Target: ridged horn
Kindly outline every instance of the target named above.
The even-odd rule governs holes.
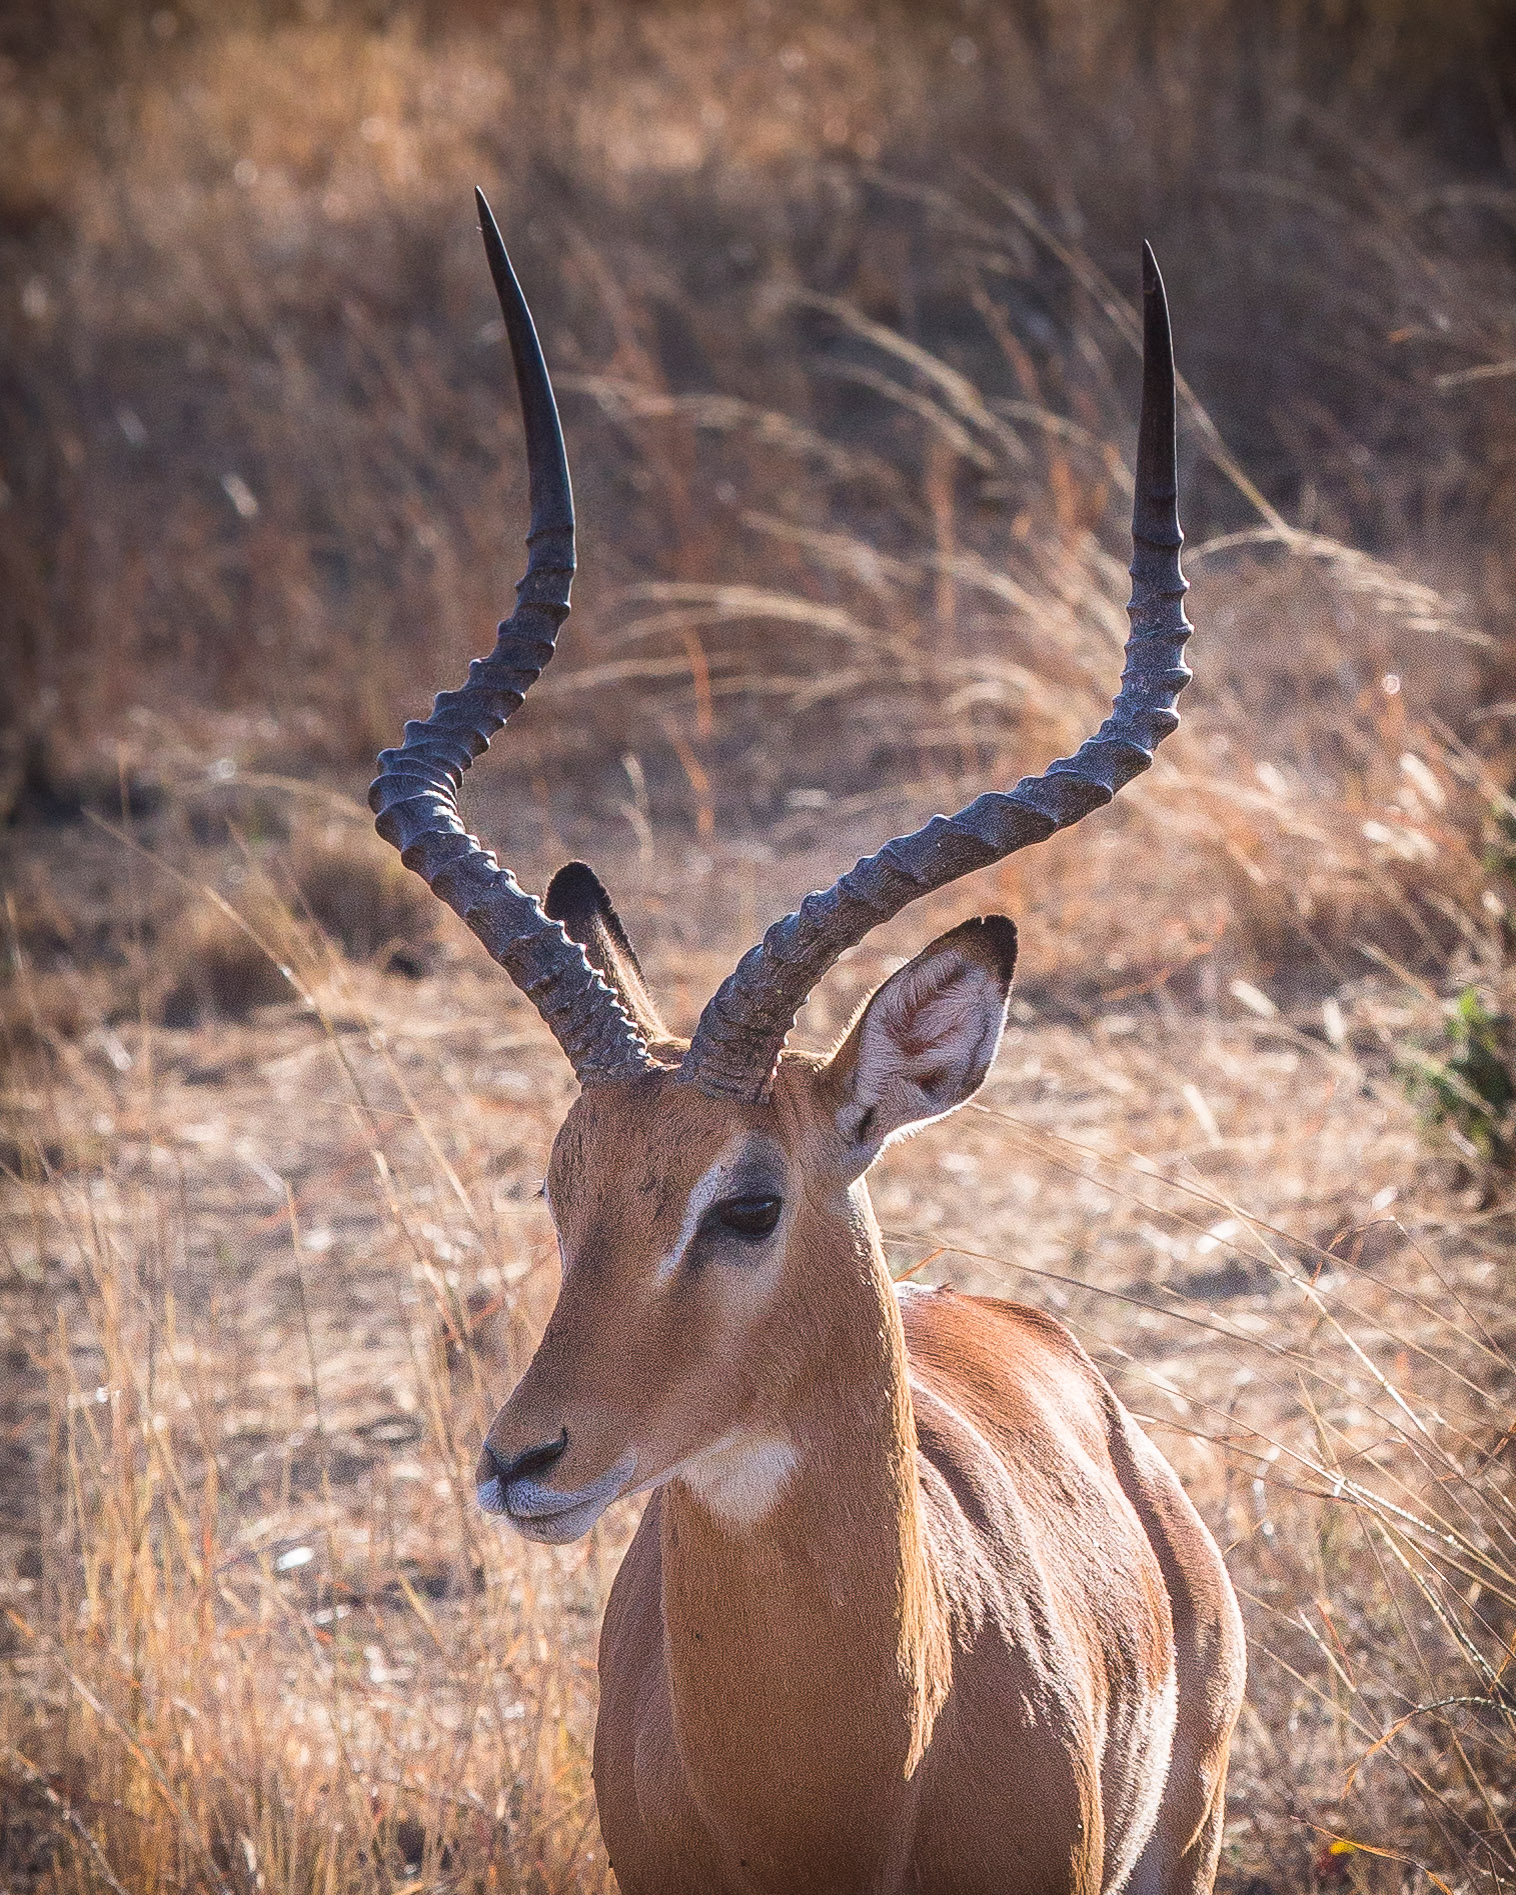
[[[629,1076],[651,1065],[644,1039],[583,951],[462,824],[458,806],[463,774],[516,709],[553,655],[558,631],[567,614],[575,563],[572,491],[555,399],[530,312],[483,192],[475,192],[485,248],[512,353],[524,425],[529,478],[528,562],[514,613],[500,627],[491,656],[473,661],[462,689],[437,695],[430,717],[406,723],[402,746],[382,752],[369,796],[378,831],[466,923],[542,1014],[583,1083]]]
[[[1190,677],[1182,652],[1192,628],[1184,615],[1177,496],[1175,376],[1166,296],[1152,249],[1143,245],[1144,366],[1133,519],[1131,624],[1119,694],[1105,723],[1072,757],[1054,762],[1042,776],[1025,778],[1008,792],[987,792],[953,817],[934,816],[923,828],[861,860],[829,889],[812,893],[747,954],[706,1006],[680,1070],[680,1078],[712,1096],[753,1103],[766,1097],[787,1035],[809,992],[844,951],[919,897],[1052,835],[1101,807],[1151,763],[1154,748],[1179,723],[1174,702]]]

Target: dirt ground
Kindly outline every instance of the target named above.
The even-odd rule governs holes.
[[[4,1189],[6,1741],[39,1772],[35,1795],[100,1804],[70,1773],[70,1723],[99,1716],[142,1751],[205,1722],[254,1786],[210,1853],[225,1875],[294,1842],[262,1801],[290,1771],[310,1812],[362,1792],[399,1886],[444,1886],[461,1851],[510,1886],[606,1886],[586,1780],[598,1616],[636,1510],[618,1506],[581,1546],[533,1549],[474,1513],[470,1471],[485,1424],[525,1363],[557,1285],[552,1238],[537,1188],[572,1079],[534,1013],[451,922],[420,979],[349,962],[308,933],[298,995],[185,1030],[119,1015],[11,1074],[12,1169]],[[1399,1023],[1389,982],[1286,1014],[1255,988],[1181,1011],[1159,987],[1088,1013],[1060,1008],[1034,911],[1023,915],[1031,1004],[1019,1000],[992,1078],[972,1106],[884,1157],[873,1190],[896,1274],[1031,1300],[1069,1322],[1173,1459],[1226,1550],[1249,1620],[1253,1681],[1234,1768],[1225,1888],[1290,1891],[1349,1867],[1365,1886],[1400,1886],[1395,1864],[1330,1848],[1391,1818],[1405,1836],[1407,1772],[1433,1780],[1414,1826],[1458,1821],[1445,1756],[1410,1729],[1372,1753],[1411,1684],[1381,1650],[1386,1617],[1416,1609],[1425,1637],[1441,1636],[1428,1600],[1362,1555],[1427,1470],[1405,1443],[1409,1417],[1468,1439],[1508,1399],[1510,1330],[1489,1223],[1452,1197],[1383,1046]],[[739,941],[725,909],[744,862],[694,853],[623,869],[628,916],[655,984],[686,1024]],[[151,909],[165,879],[149,820],[129,848],[91,824],[53,831],[37,860],[62,864],[59,886]],[[802,1038],[821,1044],[894,960],[874,942],[848,959],[802,1021]],[[18,1888],[30,1870],[13,1816],[0,1860]],[[1482,1368],[1448,1346],[1463,1333],[1489,1339]],[[226,856],[212,848],[167,867],[201,876]],[[910,916],[893,930],[908,947],[936,918]],[[134,968],[147,993],[164,980],[146,953]]]

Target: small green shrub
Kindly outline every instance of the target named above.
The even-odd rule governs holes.
[[[1487,824],[1483,854],[1483,865],[1488,875],[1502,876],[1516,885],[1516,804],[1507,795],[1491,808]]]
[[[1410,1054],[1406,1066],[1406,1081],[1431,1125],[1446,1133],[1464,1158],[1508,1170],[1516,1156],[1516,1053],[1510,1019],[1488,1003],[1475,987],[1468,986],[1459,995],[1447,1011],[1441,1045]]]

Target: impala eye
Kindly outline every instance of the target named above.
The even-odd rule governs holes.
[[[744,1237],[761,1238],[771,1233],[777,1225],[783,1206],[781,1197],[768,1195],[755,1195],[726,1200],[713,1207],[712,1220],[724,1228]]]

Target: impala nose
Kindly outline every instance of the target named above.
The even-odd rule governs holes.
[[[556,1439],[526,1450],[507,1461],[501,1460],[487,1439],[483,1446],[476,1474],[476,1490],[478,1503],[485,1512],[498,1515],[507,1513],[507,1495],[512,1482],[539,1479],[559,1461],[567,1447],[569,1436],[565,1426]]]

